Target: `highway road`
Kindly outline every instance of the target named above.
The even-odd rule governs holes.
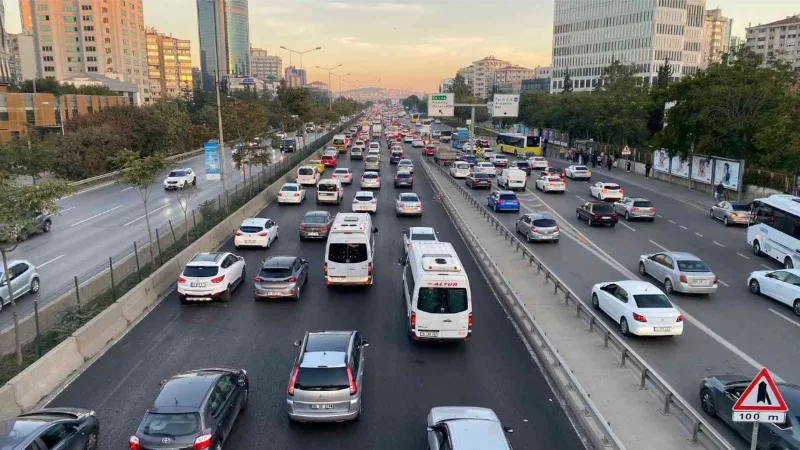
[[[39,268],[41,279],[41,290],[36,294],[40,307],[66,291],[76,274],[81,282],[86,279],[82,274],[93,273],[108,266],[108,256],[116,257],[132,246],[135,239],[139,241],[148,235],[141,197],[137,189],[123,184],[114,183],[86,190],[65,198],[58,202],[62,210],[60,215],[53,218],[52,232],[33,235],[10,254],[10,258],[28,260]],[[167,224],[170,219],[174,224],[183,222],[183,212],[173,191],[166,192],[161,185],[169,169],[155,183],[148,204],[151,226],[154,230]],[[190,168],[197,173],[197,184],[201,191],[189,201],[189,210],[194,209],[204,201],[216,199],[223,190],[221,181],[206,181],[203,154],[184,161],[174,163],[171,168]],[[227,158],[229,189],[243,182],[242,172],[233,169],[229,151]],[[33,314],[33,295],[26,295],[17,302],[21,317]],[[9,305],[0,315],[0,330],[14,325]],[[273,151],[274,162],[280,159],[280,152]],[[258,173],[260,167],[252,167],[252,174]],[[323,134],[309,135],[312,140]]]
[[[296,231],[303,213],[310,210],[348,211],[358,183],[345,188],[345,200],[338,206],[315,206],[313,188],[304,204],[280,207],[273,202],[258,215],[276,220],[281,234],[270,250],[241,250],[252,275],[266,255],[297,255],[311,261],[311,273],[300,301],[252,301],[252,278],[235,292],[233,302],[180,306],[175,291],[53,400],[51,406],[76,406],[96,409],[102,428],[100,448],[123,448],[159,390],[159,381],[181,371],[207,366],[245,367],[251,378],[251,396],[248,411],[239,419],[225,448],[240,449],[272,448],[383,449],[425,448],[425,417],[431,407],[443,405],[471,405],[491,407],[514,432],[508,436],[515,449],[578,449],[584,447],[528,350],[477,267],[441,204],[436,202],[429,182],[421,171],[416,172],[414,190],[423,199],[425,211],[422,218],[396,218],[393,211],[392,168],[384,156],[381,171],[383,185],[378,194],[379,206],[373,221],[379,229],[375,254],[375,285],[352,289],[329,289],[323,281],[324,242],[300,242]],[[443,241],[453,242],[471,279],[475,325],[472,341],[455,345],[415,344],[406,337],[406,319],[400,287],[401,280],[402,230],[415,225],[435,226]],[[366,351],[363,418],[357,423],[293,426],[287,422],[284,400],[289,373],[297,349],[291,344],[307,330],[358,329],[372,343]],[[340,157],[340,167],[351,166],[359,180],[364,163]],[[222,250],[234,251],[231,239]],[[419,155],[419,150],[407,148],[408,153]]]
[[[540,212],[554,215],[565,235],[558,244],[528,244],[533,251],[589,306],[591,286],[597,283],[625,279],[643,279],[663,288],[661,284],[646,276],[640,277],[637,270],[639,256],[666,250],[690,252],[702,258],[718,276],[720,283],[718,293],[708,296],[670,295],[671,300],[681,309],[687,322],[683,336],[672,338],[631,338],[626,340],[670,384],[699,411],[698,386],[702,377],[713,374],[736,374],[752,376],[763,366],[787,382],[800,383],[798,368],[800,351],[794,341],[800,330],[800,322],[790,308],[769,299],[751,294],[745,284],[750,271],[779,268],[774,261],[754,256],[746,242],[746,227],[724,227],[721,222],[712,220],[707,211],[695,204],[684,203],[669,194],[674,190],[660,181],[625,183],[616,167],[611,173],[597,167],[590,182],[567,180],[568,192],[547,194],[536,191],[532,180],[528,182],[528,190],[518,193],[523,213]],[[588,185],[598,181],[619,183],[627,196],[650,198],[658,215],[654,222],[625,222],[623,218],[616,227],[591,227],[576,218],[576,207],[591,199]],[[513,232],[518,214],[500,212],[497,216]],[[732,441],[742,442],[721,423],[717,421],[719,429]],[[488,192],[484,190],[471,191],[475,198],[485,203]],[[571,163],[548,157],[553,166],[562,168]],[[617,324],[608,319],[608,324],[617,329]]]

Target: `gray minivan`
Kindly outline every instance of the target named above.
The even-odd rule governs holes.
[[[427,419],[427,441],[429,450],[455,450],[470,449],[493,450],[512,450],[505,434],[513,432],[510,428],[503,426],[497,416],[491,409],[479,407],[460,406],[432,407]]]
[[[380,171],[380,158],[377,156],[371,155],[366,157],[365,162],[365,171]]]

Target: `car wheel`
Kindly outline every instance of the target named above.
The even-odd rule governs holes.
[[[723,222],[724,226],[728,227],[730,225],[729,222],[728,218],[726,215],[723,219]]]
[[[86,441],[84,446],[84,450],[96,450],[98,447],[98,430],[93,430],[86,436]]]
[[[623,336],[630,336],[630,332],[627,321],[623,316],[620,321],[620,331]]]
[[[226,290],[221,297],[221,300],[224,302],[230,302],[230,301],[232,297],[232,293],[230,285],[229,284]]]
[[[294,298],[294,300],[299,301],[301,297],[301,286],[298,286],[296,290],[296,294]]]
[[[796,315],[800,316],[800,299],[796,299],[793,304],[793,310]]]
[[[756,294],[760,294],[760,286],[757,280],[754,279],[750,281],[749,286],[751,293]]]
[[[34,294],[38,292],[40,287],[40,282],[38,278],[33,278],[30,285],[29,292],[29,293]]]
[[[701,401],[701,407],[704,413],[712,417],[716,416],[716,408],[713,396],[708,388],[703,388],[700,393]]]
[[[647,275],[646,267],[644,263],[645,262],[639,262],[638,269],[639,273],[642,275]]]
[[[792,269],[793,267],[793,262],[791,258],[787,256],[784,261],[784,265],[785,269]]]
[[[761,255],[760,244],[756,239],[753,244],[753,252],[756,256],[760,256]]]
[[[51,231],[52,224],[50,220],[46,220],[43,225],[43,231],[46,233]]]
[[[591,227],[593,226],[593,222],[591,218],[588,218],[587,221],[588,226]]]
[[[247,388],[245,389],[244,398],[242,402],[240,410],[243,411],[245,411],[246,410],[248,406],[249,396],[249,388]]]
[[[577,220],[581,220],[582,219],[580,213],[578,212],[576,212],[576,216]]]
[[[527,234],[526,232],[526,242],[531,243],[533,239],[529,231]]]
[[[674,292],[674,290],[672,282],[668,277],[664,282],[664,287],[667,294],[670,294]]]
[[[628,211],[626,211],[624,215],[624,217],[626,221],[630,221],[630,216]]]
[[[192,182],[192,185],[195,186],[196,186],[197,182],[196,178],[194,178]]]
[[[593,294],[592,296],[591,303],[593,308],[597,310],[599,310],[600,309],[599,304],[599,300],[596,294]]]

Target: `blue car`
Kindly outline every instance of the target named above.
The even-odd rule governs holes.
[[[520,203],[515,193],[510,191],[493,191],[487,199],[487,206],[495,211],[520,211]]]

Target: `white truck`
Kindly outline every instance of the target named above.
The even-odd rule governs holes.
[[[373,139],[379,139],[382,135],[382,125],[380,124],[373,124],[372,127],[372,135]]]

